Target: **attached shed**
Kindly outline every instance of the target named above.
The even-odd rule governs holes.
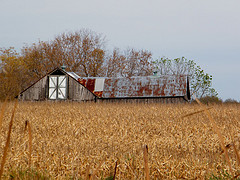
[[[57,68],[52,71],[24,90],[22,91],[18,97],[19,100],[28,101],[33,101],[54,100],[62,100],[83,101],[91,101],[95,100],[96,96],[90,91],[85,87],[78,82],[79,76],[73,72],[68,72],[61,68]]]
[[[120,77],[116,78],[98,77],[93,77],[85,78],[79,77],[75,72],[68,72],[61,68],[56,68],[20,93],[18,97],[19,100],[28,101],[59,100],[82,101],[109,102],[144,102],[149,103],[153,102],[170,103],[186,102],[190,99],[189,82],[186,75],[153,76],[133,77],[128,78]]]
[[[97,97],[96,101],[101,102],[101,101],[114,102],[142,102],[151,103],[151,102],[155,103],[159,102],[164,103],[175,103],[188,102],[190,99],[189,81],[187,75],[167,75],[163,76],[146,76],[138,77],[140,76],[135,77],[123,78],[125,77],[113,78],[92,77],[90,78],[79,78],[78,81],[84,86],[92,92]]]

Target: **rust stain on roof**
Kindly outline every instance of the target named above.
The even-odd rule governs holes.
[[[79,79],[81,78],[78,79],[79,83],[80,83],[84,86],[86,87],[86,84],[87,80],[85,79]]]
[[[92,92],[94,92],[95,80],[96,79],[89,79],[87,82],[86,86],[87,88],[88,89]]]
[[[99,97],[102,97],[103,92],[102,91],[98,91],[94,92],[96,91],[92,92]]]

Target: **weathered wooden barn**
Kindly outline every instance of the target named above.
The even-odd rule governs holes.
[[[120,77],[116,78],[98,77],[91,77],[87,78],[79,77],[75,72],[68,72],[61,68],[56,68],[20,93],[18,97],[19,100],[28,101],[39,101],[48,100],[52,101],[61,100],[80,101],[111,102],[144,102],[148,103],[153,102],[172,103],[183,102],[188,102],[190,98],[189,82],[186,75],[152,76],[132,77],[128,78]]]
[[[73,72],[68,72],[61,68],[57,68],[47,74],[36,82],[21,92],[19,96],[17,97],[21,100],[26,101],[33,101],[54,100],[63,100],[84,101],[91,101],[95,100],[95,95],[85,87],[78,82],[79,76]]]

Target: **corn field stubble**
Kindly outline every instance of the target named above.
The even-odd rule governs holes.
[[[113,104],[91,103],[60,102],[56,103],[46,102],[20,102],[17,107],[13,124],[10,143],[9,150],[4,168],[4,177],[9,178],[8,174],[11,169],[26,168],[31,167],[40,172],[46,172],[53,179],[57,178],[61,179],[74,178],[84,179],[90,176],[101,179],[113,176],[116,163],[116,179],[146,179],[145,172],[146,166],[143,155],[143,148],[146,144],[148,148],[148,166],[150,179],[203,179],[222,171],[226,171],[230,173],[229,168],[221,148],[217,134],[214,131],[211,124],[199,105],[181,104],[168,105],[164,104]],[[232,144],[232,140],[234,140],[236,149],[240,150],[240,105],[214,105],[209,110],[225,140],[234,174],[235,175],[239,174],[237,161]],[[2,158],[12,111],[14,104],[10,102],[7,105],[2,123],[0,138],[1,145],[0,150]],[[26,120],[31,127],[31,143],[25,126]],[[1,103],[0,108],[4,107]]]

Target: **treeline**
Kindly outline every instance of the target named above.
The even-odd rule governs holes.
[[[84,29],[74,32],[63,33],[57,36],[53,40],[47,41],[41,41],[21,48],[20,52],[17,52],[13,47],[0,49],[0,99],[5,99],[6,96],[13,98],[22,90],[50,71],[65,64],[67,71],[72,71],[83,77],[95,77],[99,76],[104,77],[120,77],[143,76],[151,75],[155,72],[159,75],[170,75],[186,74],[190,77],[191,92],[200,98],[206,96],[217,96],[217,92],[212,87],[212,76],[206,73],[192,60],[188,60],[182,56],[182,58],[170,59],[164,57],[159,59],[153,59],[151,51],[145,50],[139,50],[132,48],[122,50],[118,48],[111,50],[106,49],[106,43],[105,38],[103,35],[87,29]]]
[[[0,49],[0,55],[1,61],[0,70],[0,80],[2,82],[0,85],[1,100],[7,96],[13,97],[24,88],[55,68],[60,66],[65,65],[67,71],[72,71],[83,77],[91,77],[101,76],[112,77],[121,76],[125,77],[136,76],[142,76],[151,75],[153,70],[152,57],[152,53],[146,50],[127,49],[123,50],[116,48],[111,51],[107,50],[105,38],[102,34],[99,34],[90,30],[85,29],[75,32],[63,33],[55,37],[53,40],[44,42],[40,41],[29,46],[23,47],[19,53],[12,47],[7,49],[5,48]]]
[[[240,101],[234,100],[236,99],[229,98],[225,100],[222,100],[222,99],[215,96],[204,96],[206,97],[202,97],[199,99],[202,103],[207,104],[229,104],[233,105],[236,104],[240,104]],[[197,102],[194,101],[192,102],[197,104]]]

